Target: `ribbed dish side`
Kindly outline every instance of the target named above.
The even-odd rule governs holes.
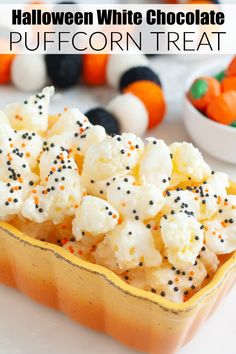
[[[228,271],[223,280],[214,290],[207,294],[191,308],[183,307],[176,311],[151,300],[145,296],[145,292],[141,292],[144,296],[138,296],[128,291],[129,287],[122,287],[119,281],[115,282],[100,271],[101,267],[97,266],[98,271],[92,270],[73,255],[68,256],[67,251],[46,244],[23,236],[19,233],[15,233],[13,228],[2,226],[0,230],[0,282],[15,287],[33,299],[43,304],[59,309],[73,319],[93,329],[105,332],[128,346],[141,351],[156,354],[173,354],[185,343],[190,340],[202,323],[208,316],[231,286],[235,277],[235,267]]]

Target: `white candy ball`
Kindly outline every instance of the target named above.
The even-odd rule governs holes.
[[[127,94],[118,95],[112,100],[111,100],[107,106],[107,110],[111,112],[118,120],[120,124],[122,132],[132,133],[138,136],[142,136],[146,132],[148,125],[148,113],[142,101],[135,96],[131,94],[127,93]]]
[[[145,55],[141,54],[142,53],[139,53],[135,54],[129,54],[125,55],[115,54],[110,55],[108,61],[106,74],[108,83],[113,87],[115,88],[119,88],[119,83],[122,75],[128,70],[134,67],[139,66],[147,66],[148,64],[148,60]]]
[[[46,64],[44,59],[44,55],[26,55],[22,54],[16,56],[13,62],[11,72],[11,76],[13,84],[21,91],[26,91],[30,92],[39,90],[46,86],[47,82],[47,77]]]

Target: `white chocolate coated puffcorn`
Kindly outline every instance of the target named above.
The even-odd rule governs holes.
[[[141,139],[137,137],[133,134],[124,133],[124,134],[111,137],[107,136],[105,140],[96,145],[92,145],[87,151],[84,161],[82,176],[83,181],[88,180],[86,181],[92,180],[96,182],[98,180],[103,180],[113,176],[125,173],[125,174],[129,174],[136,165],[138,164],[144,145]]]
[[[205,228],[205,239],[207,247],[213,252],[217,254],[225,254],[233,252],[236,248],[236,197],[230,195],[225,198],[219,198],[219,207],[218,211],[215,216],[211,219],[204,222]]]
[[[184,142],[182,143],[174,143],[170,145],[170,149],[173,156],[172,163],[173,161],[173,173],[171,183],[172,186],[178,185],[180,183],[186,181],[190,178],[192,180],[196,182],[201,182],[209,176],[211,171],[210,168],[204,160],[199,150],[190,143]]]
[[[127,218],[135,220],[144,220],[155,216],[161,209],[164,203],[164,198],[160,190],[156,186],[152,184],[138,185],[135,182],[135,178],[128,175],[124,177],[119,177],[112,181],[110,185],[107,190],[107,200],[118,210],[120,214]]]
[[[141,159],[139,167],[139,179],[142,184],[150,183],[151,184],[155,184],[162,192],[169,186],[171,178],[172,170],[172,163],[171,158],[170,151],[169,147],[165,144],[163,140],[158,140],[154,138],[148,138],[147,141],[148,142],[144,149]]]
[[[197,256],[201,249],[203,245],[203,241],[204,237],[202,226],[193,216],[190,216],[183,212],[179,212],[172,214],[164,215],[161,220],[160,227],[161,225],[161,233],[164,244],[167,250],[167,254],[170,262],[175,266],[179,268],[194,264]]]
[[[93,235],[103,234],[114,229],[118,221],[119,215],[112,205],[103,199],[91,196],[85,196],[82,201],[80,206],[77,210],[75,214],[75,218],[73,221],[73,233],[77,240],[81,240],[82,236],[82,232],[87,232]]]
[[[158,250],[155,249],[153,237],[151,231],[142,224],[141,222],[128,220],[125,220],[113,230],[106,235],[104,241],[100,243],[95,254],[96,259],[103,259],[102,253],[107,251],[107,245],[109,245],[110,251],[110,258],[113,258],[113,263],[117,264],[119,269],[124,271],[125,270],[137,267],[141,263],[146,267],[157,266],[161,264],[162,258]],[[103,244],[106,246],[104,251]]]
[[[113,271],[128,283],[144,290],[151,291],[175,302],[185,301],[211,280],[220,264],[218,255],[230,253],[236,250],[236,197],[227,194],[229,179],[224,173],[212,171],[202,157],[198,149],[187,143],[175,143],[168,146],[161,140],[149,138],[144,142],[134,134],[125,133],[111,137],[106,135],[103,126],[93,126],[78,109],[65,109],[62,114],[54,117],[55,123],[49,118],[50,129],[48,129],[48,103],[53,90],[48,88],[23,104],[10,105],[4,112],[0,112],[0,195],[0,220],[10,221],[15,226],[37,238],[43,233],[46,241],[55,242],[74,255],[87,261],[99,264]],[[117,101],[114,108],[117,114]]]
[[[104,140],[106,136],[105,129],[100,126],[93,126],[83,114],[76,108],[72,108],[63,112],[56,122],[51,128],[48,133],[48,137],[51,138],[57,136],[61,137],[64,142],[68,147],[73,148],[78,155],[84,156],[88,149],[91,145],[96,144]]]
[[[32,96],[27,100],[23,103],[15,103],[7,105],[4,110],[10,122],[11,126],[15,129],[23,129],[32,130],[36,132],[45,132],[48,127],[48,111],[49,107],[50,99],[54,92],[54,87],[47,87],[42,90],[42,92]]]

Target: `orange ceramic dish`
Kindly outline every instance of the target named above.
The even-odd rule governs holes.
[[[184,303],[176,304],[158,295],[137,289],[125,283],[116,275],[103,267],[79,259],[72,254],[56,245],[36,240],[24,235],[9,224],[0,222],[0,281],[9,286],[15,287],[32,298],[46,305],[59,309],[73,319],[91,328],[105,332],[128,346],[141,351],[156,354],[173,354],[183,345],[191,339],[200,326],[216,308],[220,301],[228,292],[233,284],[236,277],[236,252],[221,266],[210,283],[203,288],[190,299]],[[230,194],[236,194],[236,184],[231,183]]]

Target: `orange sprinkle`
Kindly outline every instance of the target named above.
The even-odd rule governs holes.
[[[32,155],[28,152],[27,151],[25,155],[27,156],[25,157],[30,157]]]
[[[75,204],[74,207],[76,209],[80,206],[77,204]]]
[[[115,219],[117,218],[117,215],[113,214],[112,218],[113,216],[113,219]]]
[[[24,148],[26,146],[25,142],[24,144],[23,142],[21,146]]]
[[[194,271],[190,271],[189,273],[191,276],[195,275],[195,272]]]
[[[12,200],[12,198],[8,198],[8,201],[11,202]]]
[[[64,238],[66,239],[62,239],[61,242],[61,244],[64,245],[68,242],[68,239]]]
[[[8,160],[11,161],[12,161],[12,158],[9,152],[7,155],[8,156]]]
[[[64,190],[66,188],[64,186],[60,186],[60,190]]]
[[[72,246],[69,246],[68,249],[71,253],[74,253],[74,250]]]

